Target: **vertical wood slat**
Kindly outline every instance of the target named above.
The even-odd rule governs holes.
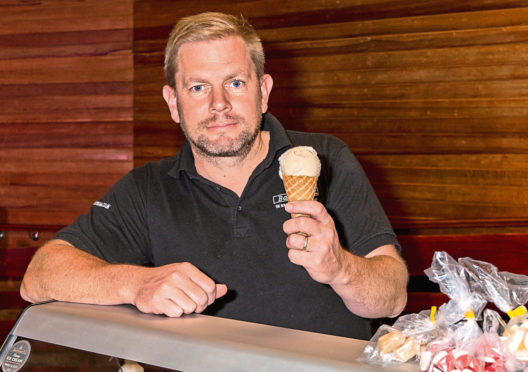
[[[132,167],[133,125],[133,59],[132,50],[133,28],[133,0],[102,2],[94,0],[78,1],[51,1],[43,2],[12,2],[3,6],[0,15],[0,122],[0,223],[64,225],[70,223],[77,214],[85,211],[112,184]]]
[[[163,79],[162,68],[164,43],[173,24],[179,17],[207,10],[241,13],[248,17],[260,32],[267,56],[267,70],[276,78],[269,109],[289,128],[334,134],[346,142],[364,165],[388,214],[396,228],[478,226],[481,221],[487,226],[504,226],[505,221],[526,227],[528,220],[528,124],[527,58],[528,42],[528,7],[521,1],[494,0],[484,3],[475,1],[459,4],[430,0],[411,7],[399,1],[338,2],[292,1],[287,6],[274,0],[241,4],[218,0],[205,6],[191,2],[174,8],[168,1],[136,1],[134,13],[135,41],[135,98],[134,157],[136,165],[176,153],[183,140],[183,134],[171,121],[160,95]]]

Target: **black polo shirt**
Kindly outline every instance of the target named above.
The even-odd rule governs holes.
[[[189,144],[185,144],[176,156],[134,169],[114,185],[103,198],[93,204],[88,214],[79,216],[73,224],[60,231],[56,237],[67,241],[79,248],[111,262],[158,266],[176,262],[189,261],[217,282],[228,285],[229,293],[207,309],[205,313],[235,319],[323,333],[366,339],[370,337],[369,322],[352,314],[330,287],[312,280],[304,268],[291,263],[288,259],[282,224],[291,216],[283,209],[287,200],[282,181],[279,176],[278,158],[285,150],[296,145],[307,145],[315,148],[322,162],[322,169],[318,184],[318,200],[324,204],[335,220],[342,245],[355,254],[363,255],[384,244],[398,245],[395,235],[361,167],[344,142],[330,135],[286,131],[270,113],[263,115],[262,130],[269,131],[271,136],[268,155],[252,174],[241,196],[198,175]]]

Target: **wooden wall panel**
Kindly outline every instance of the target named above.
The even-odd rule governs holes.
[[[0,224],[61,225],[70,223],[77,214],[84,212],[122,175],[132,168],[133,124],[133,41],[133,1],[127,0],[105,2],[94,0],[11,1],[0,5]]]
[[[135,2],[134,87],[134,157],[136,165],[174,154],[181,145],[184,136],[171,121],[160,93],[164,81],[162,69],[164,44],[172,26],[180,17],[202,11],[220,11],[246,15],[259,31],[264,43],[267,59],[267,70],[275,80],[269,108],[288,128],[334,134],[344,140],[361,161],[396,229],[447,228],[495,227],[528,226],[528,82],[528,8],[525,2],[504,0],[452,2],[434,0],[409,3],[398,0],[340,1],[291,1],[286,3],[276,0],[233,2],[218,0],[203,4],[155,0]]]

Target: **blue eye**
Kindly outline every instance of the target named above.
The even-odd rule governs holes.
[[[241,88],[244,84],[244,82],[240,80],[233,80],[230,85],[235,88]]]
[[[202,91],[204,90],[204,86],[202,85],[195,85],[190,88],[191,92],[197,93]]]

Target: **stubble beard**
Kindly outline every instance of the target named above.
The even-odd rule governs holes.
[[[248,155],[259,135],[262,118],[259,101],[255,117],[249,119],[253,122],[249,122],[241,116],[228,114],[216,114],[212,117],[199,122],[197,126],[199,130],[205,128],[210,124],[220,119],[223,121],[234,121],[246,128],[237,137],[232,138],[222,135],[216,140],[212,141],[202,134],[195,138],[190,134],[181,108],[178,103],[178,110],[180,118],[180,125],[185,136],[195,149],[202,155],[209,158],[223,158],[234,157],[242,159]]]

